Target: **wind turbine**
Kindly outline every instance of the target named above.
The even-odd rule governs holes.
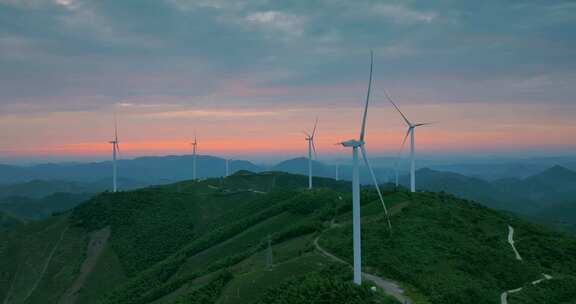
[[[403,140],[402,145],[402,149],[408,136],[410,135],[410,140],[411,144],[410,153],[411,162],[410,167],[410,184],[411,192],[415,192],[415,142],[414,133],[416,128],[422,126],[431,124],[429,123],[412,123],[400,110],[385,90],[384,92],[386,97],[392,104],[403,118],[408,127],[407,132]],[[398,179],[398,172],[396,169],[396,179]]]
[[[315,159],[317,159],[316,151],[314,142],[314,138],[317,127],[318,120],[317,116],[314,126],[313,130],[311,134],[304,132],[306,136],[305,140],[308,141],[308,168],[309,184],[308,188],[312,190],[312,164],[313,166],[312,159],[312,152],[314,152]]]
[[[358,150],[360,149],[366,166],[369,170],[380,200],[383,206],[387,220],[389,229],[391,229],[390,221],[387,209],[380,190],[374,173],[368,161],[364,138],[365,136],[366,121],[370,96],[372,81],[373,59],[373,54],[371,50],[370,55],[370,70],[368,87],[362,119],[359,139],[352,139],[340,143],[343,147],[352,147],[352,183],[353,213],[353,254],[354,284],[361,285],[361,241],[360,206],[360,194],[359,171]]]
[[[197,138],[195,134],[194,136],[194,140],[191,144],[193,148],[193,180],[196,180],[196,160],[197,154],[196,156],[197,148]]]
[[[119,144],[117,132],[117,121],[115,116],[114,119],[114,139],[108,143],[112,144],[112,156],[113,176],[113,192],[117,192],[117,162],[116,164],[117,157],[117,153],[119,153]]]

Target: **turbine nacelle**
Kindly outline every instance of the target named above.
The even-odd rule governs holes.
[[[364,145],[364,141],[353,139],[339,143],[343,146],[346,147],[359,147]]]

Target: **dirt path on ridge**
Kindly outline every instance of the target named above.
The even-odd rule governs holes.
[[[63,239],[65,234],[68,230],[69,226],[65,226],[67,227],[61,232],[60,237],[54,246],[46,260],[44,265],[37,279],[32,287],[27,294],[23,301],[23,303],[27,301],[30,296],[34,293],[42,279],[47,269],[50,264],[53,257]]]
[[[395,282],[375,275],[364,272],[362,272],[362,276],[366,279],[372,282],[376,285],[383,289],[385,293],[393,297],[399,301],[404,304],[411,304],[414,302],[406,296],[403,289]],[[318,241],[321,236],[315,237],[314,244],[315,248],[322,254],[331,259],[337,262],[345,264],[351,267],[347,262],[336,256],[327,251],[319,245]]]
[[[89,242],[86,251],[86,257],[81,267],[79,275],[74,282],[63,295],[57,304],[75,304],[77,300],[80,291],[84,285],[86,279],[93,269],[106,246],[111,232],[110,226],[91,233]]]

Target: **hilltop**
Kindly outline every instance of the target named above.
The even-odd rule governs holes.
[[[361,289],[351,284],[351,272],[347,265],[338,261],[349,262],[351,253],[351,209],[349,183],[325,178],[315,178],[316,190],[306,190],[307,177],[278,172],[255,173],[241,170],[230,177],[183,182],[116,193],[102,193],[73,209],[38,222],[15,227],[0,237],[0,285],[0,299],[7,303],[298,303],[322,294],[329,303],[398,303],[380,288],[374,293],[368,288],[376,283],[367,282]],[[400,189],[385,188],[385,199],[391,209],[393,230],[387,231],[382,210],[372,189],[366,187],[362,193],[364,269],[374,281],[396,282],[415,303],[499,303],[501,292],[525,285],[545,273],[562,279],[561,283],[571,287],[576,268],[576,238],[450,195],[427,192],[411,194]],[[515,227],[517,247],[525,260],[517,261],[507,241],[508,225]],[[574,297],[576,288],[550,291],[544,284],[541,290],[525,290],[531,294],[553,293],[559,297]],[[338,259],[325,255],[324,250]]]

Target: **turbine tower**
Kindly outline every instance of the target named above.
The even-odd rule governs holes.
[[[193,180],[196,180],[196,164],[197,142],[197,138],[195,134],[194,139],[194,140],[191,144],[193,148]]]
[[[399,185],[399,164],[401,160],[401,156],[406,140],[407,137],[404,137],[399,151],[398,152],[394,166],[395,176],[395,186],[398,187]]]
[[[317,159],[316,151],[314,142],[314,138],[317,127],[318,120],[317,116],[314,126],[313,130],[311,134],[304,132],[306,136],[305,140],[308,141],[308,170],[309,184],[307,188],[312,189],[313,185],[312,184],[312,152],[314,152],[315,159]]]
[[[225,161],[225,176],[228,177],[230,172],[230,159],[227,158]]]
[[[403,118],[408,128],[405,136],[402,143],[401,149],[402,149],[408,136],[410,135],[410,141],[411,145],[410,150],[410,186],[411,192],[415,192],[416,185],[415,176],[415,137],[414,133],[416,128],[422,126],[431,124],[429,123],[413,123],[401,112],[399,108],[394,102],[387,92],[384,92],[386,97],[392,104]],[[398,179],[398,172],[396,169],[396,179]],[[396,182],[397,186],[398,184],[397,180]]]
[[[339,166],[338,162],[335,166],[335,180],[338,181],[339,179]]]
[[[112,144],[112,168],[113,174],[112,178],[113,186],[113,192],[117,192],[117,162],[116,164],[117,158],[117,153],[119,153],[119,144],[117,132],[117,121],[115,116],[114,127],[114,139],[108,143]]]
[[[391,225],[386,206],[384,201],[373,171],[369,163],[365,146],[365,131],[372,81],[373,59],[373,54],[371,51],[370,56],[370,70],[368,87],[363,114],[362,119],[359,139],[353,139],[339,143],[343,146],[352,148],[352,183],[353,213],[353,255],[354,283],[360,286],[361,282],[361,234],[360,211],[360,194],[359,171],[358,150],[360,149],[366,166],[369,170],[380,200],[385,212],[389,229],[391,229]]]

